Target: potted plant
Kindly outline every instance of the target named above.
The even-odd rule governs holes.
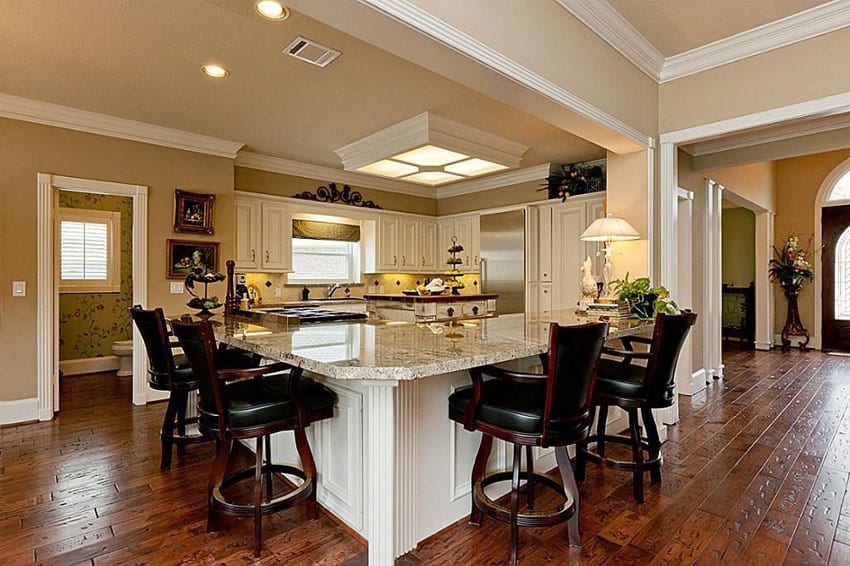
[[[676,314],[678,307],[670,297],[669,290],[662,286],[652,286],[649,278],[645,277],[638,278],[632,281],[629,280],[629,273],[626,273],[625,278],[612,281],[613,286],[619,300],[626,302],[629,306],[632,318],[649,319],[653,318],[657,313]]]
[[[771,281],[778,281],[783,290],[788,303],[786,322],[781,335],[782,347],[783,351],[789,350],[791,345],[790,336],[803,336],[806,340],[800,344],[800,348],[804,350],[809,340],[808,331],[802,323],[800,319],[798,307],[798,296],[804,284],[813,281],[814,271],[808,260],[809,249],[800,247],[798,235],[790,234],[781,249],[773,246],[775,257],[769,261],[769,274]]]

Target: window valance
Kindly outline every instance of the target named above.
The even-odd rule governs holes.
[[[358,242],[360,239],[360,227],[356,225],[342,224],[305,220],[293,219],[292,224],[292,234],[293,238],[321,240],[333,240],[351,242]]]

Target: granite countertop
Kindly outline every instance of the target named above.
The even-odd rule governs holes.
[[[578,316],[571,311],[554,311],[544,319],[536,315],[512,314],[486,319],[430,324],[373,320],[288,326],[236,316],[217,319],[216,336],[222,342],[332,378],[368,380],[409,380],[537,355],[548,350],[548,329],[550,320],[566,325],[588,322],[587,318]],[[653,326],[652,321],[623,320],[612,325],[609,338],[649,332]]]
[[[453,295],[449,294],[429,295],[382,294],[365,294],[363,299],[370,300],[384,300],[406,302],[455,302],[478,301],[490,299],[499,299],[499,294],[469,294]]]

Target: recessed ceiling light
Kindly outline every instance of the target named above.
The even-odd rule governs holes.
[[[393,178],[396,178],[418,172],[418,167],[412,165],[391,160],[382,160],[371,164],[363,166],[357,169],[359,172]]]
[[[420,166],[441,166],[468,158],[467,155],[442,148],[432,145],[427,145],[393,156],[393,158]]]
[[[509,168],[504,165],[477,158],[472,158],[467,160],[451,164],[446,166],[445,170],[451,173],[467,176],[477,176]]]
[[[256,2],[255,7],[258,13],[266,18],[279,21],[286,20],[290,15],[290,11],[279,2],[275,0],[261,0]]]
[[[214,78],[223,78],[229,75],[229,71],[222,67],[213,64],[201,66],[201,70],[204,75]]]
[[[404,177],[402,180],[414,182],[433,186],[463,179],[463,177],[441,171],[425,171]]]

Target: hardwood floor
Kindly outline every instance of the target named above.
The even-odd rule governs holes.
[[[521,530],[521,564],[738,564],[850,564],[850,497],[846,497],[850,464],[850,359],[817,353],[736,351],[725,354],[726,377],[692,398],[680,397],[681,420],[664,446],[663,482],[646,488],[646,503],[638,506],[631,498],[630,475],[588,465],[588,478],[581,487],[583,549],[567,548],[564,526]],[[129,380],[108,375],[69,377],[63,385],[63,412],[52,422],[0,429],[0,562],[60,564],[146,564],[251,563],[251,521],[224,517],[220,533],[205,533],[205,487],[213,447],[209,443],[189,447],[168,472],[160,472],[158,431],[164,406],[132,407]],[[356,540],[325,516],[309,522],[300,507],[267,518],[264,525],[265,543],[261,564],[366,564],[366,552]],[[460,523],[436,535],[399,560],[399,564],[504,564],[508,558],[509,537],[506,525],[486,519],[480,528]],[[547,503],[538,492],[539,509]]]

